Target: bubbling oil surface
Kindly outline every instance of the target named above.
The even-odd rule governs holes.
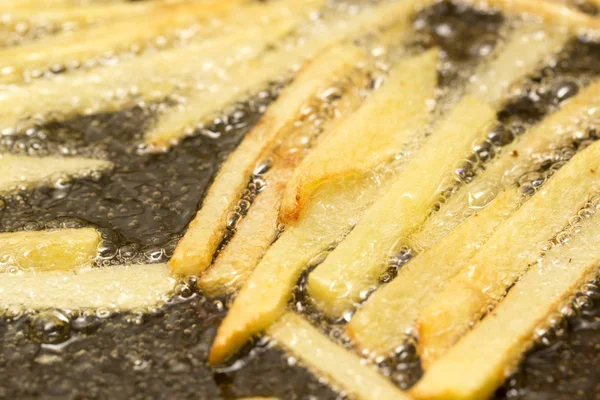
[[[246,355],[227,367],[212,371],[205,363],[218,325],[226,313],[226,299],[209,300],[197,291],[192,280],[179,284],[167,303],[148,312],[111,313],[107,310],[47,310],[36,313],[22,312],[0,318],[0,398],[179,398],[212,399],[262,395],[290,399],[332,399],[340,397],[326,383],[307,372],[294,357],[288,357],[263,338],[246,349]],[[19,193],[0,200],[0,231],[92,226],[101,230],[104,240],[99,263],[107,265],[129,262],[164,262],[169,258],[176,243],[196,211],[215,172],[277,93],[266,91],[200,130],[167,153],[147,154],[137,146],[145,128],[151,124],[163,105],[145,104],[120,112],[78,117],[68,121],[42,125],[21,136],[0,136],[0,150],[35,155],[65,154],[103,157],[115,163],[114,173]],[[557,399],[590,398],[591,393],[599,393],[598,373],[600,366],[600,307],[596,283],[584,287],[574,306],[564,310],[569,322],[560,322],[551,334],[540,335],[539,344],[496,396],[500,399],[552,398]],[[497,44],[503,17],[498,14],[480,15],[467,8],[443,2],[421,13],[415,20],[416,35],[412,45],[418,49],[437,45],[445,49],[446,59],[439,76],[443,87],[450,87],[454,81],[467,78],[477,58],[487,55]],[[505,132],[514,138],[600,73],[600,45],[573,41],[555,64],[532,77],[522,95],[511,100],[498,115]],[[413,341],[397,349],[396,356],[376,361],[381,371],[401,388],[409,388],[422,374]],[[596,131],[588,131],[572,145],[548,156],[552,162],[531,171],[520,180],[524,195],[530,195],[557,168],[575,152],[597,138]],[[293,306],[342,345],[351,347],[342,327],[349,315],[339,321],[327,321],[312,307],[306,296],[303,279],[295,292]],[[394,268],[399,268],[414,255],[408,248],[395,259]],[[492,157],[492,148],[478,151],[479,158]],[[243,203],[234,212],[244,213],[247,203]],[[254,180],[249,187],[249,197],[257,187]],[[324,258],[316,257],[312,262],[315,266]],[[265,172],[258,168],[256,180]]]

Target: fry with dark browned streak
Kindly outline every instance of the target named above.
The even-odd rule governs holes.
[[[249,133],[220,170],[199,212],[188,228],[188,232],[179,243],[170,264],[171,270],[177,274],[187,275],[201,273],[210,265],[213,255],[225,232],[227,221],[227,214],[232,210],[234,203],[238,200],[262,154],[274,145],[287,126],[294,123],[299,116],[301,108],[320,90],[330,84],[334,77],[346,74],[364,54],[357,49],[343,45],[334,48],[318,57],[299,73],[293,83],[283,91],[279,98],[268,110],[256,127]]]

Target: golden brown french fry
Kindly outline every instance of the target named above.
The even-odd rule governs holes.
[[[228,79],[210,87],[215,89],[209,92],[199,91],[182,109],[173,109],[160,119],[157,126],[147,133],[146,142],[151,149],[164,150],[185,136],[190,129],[201,123],[211,120],[227,106],[247,97],[265,87],[270,82],[286,75],[298,65],[320,53],[324,49],[344,40],[363,36],[372,31],[381,29],[398,22],[406,26],[408,25],[408,17],[413,14],[416,8],[428,4],[431,0],[422,1],[412,0],[399,3],[392,3],[366,9],[352,18],[343,16],[326,25],[310,26],[300,33],[305,40],[280,47],[273,51],[265,53],[263,57],[258,57],[240,65],[228,75]]]
[[[314,194],[310,202],[306,204],[298,220],[286,227],[285,231],[267,252],[242,289],[220,327],[211,352],[210,363],[219,363],[228,358],[253,335],[265,329],[283,313],[292,291],[302,272],[312,259],[343,238],[356,223],[364,211],[373,201],[394,172],[387,169],[376,171],[369,167],[362,175],[352,173],[330,182]],[[406,73],[405,80],[400,80],[395,87],[407,90],[403,102],[394,103],[397,107],[370,107],[367,100],[357,112],[325,135],[318,145],[310,154],[329,151],[329,146],[321,146],[331,137],[337,138],[341,143],[352,139],[357,146],[363,145],[362,137],[364,122],[354,117],[359,114],[362,119],[371,120],[376,117],[385,120],[390,120],[384,113],[394,113],[408,104],[418,102],[422,107],[419,113],[428,113],[427,98],[433,97],[436,79],[435,66],[427,58],[417,56],[411,61],[424,63],[422,69],[400,69]],[[422,83],[413,73],[424,74],[432,81],[416,91],[406,89],[408,78]],[[389,82],[371,95],[370,100],[382,104],[384,98],[395,98],[395,92],[383,89],[393,82]],[[402,125],[402,129],[412,133],[424,130],[423,118],[417,117],[408,124]],[[380,125],[380,129],[373,134],[387,135],[399,128],[395,125],[386,126]],[[372,113],[366,114],[359,111],[368,106]],[[424,87],[430,88],[428,93],[423,93]],[[399,69],[407,64],[403,63],[395,67]],[[339,136],[340,131],[349,133]],[[388,145],[383,141],[379,141],[383,146]]]
[[[104,171],[112,168],[112,163],[108,161],[91,159],[76,157],[39,157],[21,156],[5,154],[0,154],[0,169],[2,173],[0,177],[0,193],[6,193],[22,189],[29,189],[43,185],[51,185],[58,180],[63,179],[71,180],[88,176],[93,172],[100,171]]]
[[[558,312],[559,308],[572,298],[585,282],[596,275],[600,259],[600,216],[596,210],[596,214],[583,223],[580,231],[576,233],[564,245],[553,248],[544,256],[543,260],[526,273],[510,290],[505,299],[481,322],[442,357],[429,368],[423,378],[412,390],[412,395],[418,399],[449,399],[472,400],[490,397],[496,389],[513,370],[533,343],[535,329],[545,329],[551,316]]]
[[[536,260],[542,252],[543,243],[551,240],[567,223],[569,218],[585,204],[590,193],[600,188],[600,143],[596,143],[579,153],[564,167],[559,170],[549,182],[528,201],[509,219],[501,225],[481,249],[448,284],[445,290],[420,314],[419,323],[420,352],[423,364],[427,367],[435,360],[444,354],[489,308],[501,299],[508,287],[514,283]]]
[[[266,113],[258,124],[244,139],[236,151],[231,154],[227,162],[223,165],[209,191],[200,210],[190,225],[186,234],[179,243],[170,264],[171,270],[177,274],[194,274],[202,272],[210,265],[214,253],[223,237],[227,222],[227,216],[245,188],[254,168],[260,160],[260,155],[276,144],[280,134],[285,133],[285,129],[299,118],[301,108],[320,91],[332,83],[336,76],[342,76],[348,73],[363,56],[362,50],[343,45],[335,47],[319,56],[299,73],[293,83],[284,90],[277,101],[269,107]]]
[[[544,25],[532,23],[525,23],[511,31],[504,43],[490,56],[491,60],[483,62],[470,80],[465,93],[481,98],[495,108],[499,108],[506,99],[513,85],[521,81],[537,67],[541,65],[547,65],[548,59],[560,51],[571,36],[566,29],[550,29]]]
[[[398,400],[409,399],[409,397],[396,387],[387,379],[381,375],[372,367],[364,364],[359,357],[334,343],[326,336],[297,314],[288,312],[268,329],[267,333],[276,340],[278,344],[295,356],[311,370],[322,376],[326,377],[349,393],[358,400]]]
[[[421,254],[400,269],[398,275],[392,282],[377,290],[353,316],[346,329],[354,344],[362,350],[377,356],[387,356],[404,343],[421,310],[432,302],[437,294],[446,286],[447,282],[457,274],[496,230],[500,224],[517,210],[524,200],[518,188],[511,188],[497,197],[484,209],[462,223],[433,247]]]
[[[88,60],[97,58],[109,53],[117,53],[130,50],[133,45],[143,46],[158,37],[173,37],[177,30],[199,22],[209,24],[208,20],[220,17],[231,11],[232,7],[241,3],[241,0],[233,0],[223,1],[215,0],[201,3],[189,2],[178,4],[164,4],[151,13],[121,21],[93,27],[75,32],[68,32],[48,37],[25,45],[7,48],[0,51],[0,83],[13,83],[26,79],[34,72],[46,71],[57,65],[62,65],[65,69],[69,63],[75,62],[84,63]],[[86,16],[88,8],[79,10]]]
[[[81,229],[62,229],[47,231],[28,231],[4,233],[0,233],[0,263],[2,272],[15,269],[43,271],[48,270],[71,270],[75,268],[89,266],[97,254],[101,239],[100,233],[91,227]],[[7,277],[3,274],[2,281]]]
[[[211,351],[209,360],[211,364],[219,364],[228,358],[254,335],[267,328],[284,313],[286,305],[301,274],[309,265],[312,259],[343,238],[356,222],[365,209],[376,197],[385,181],[385,176],[372,176],[355,179],[340,180],[323,189],[308,207],[295,225],[290,225],[273,245],[268,250],[239,293],[220,327]]]
[[[14,311],[35,309],[42,310],[50,308],[61,309],[100,309],[112,311],[132,310],[141,311],[165,301],[175,285],[175,280],[171,278],[166,264],[150,264],[146,265],[114,266],[99,268],[85,268],[72,271],[24,271],[14,274],[2,274],[0,281],[0,307]]]
[[[400,152],[411,138],[421,133],[418,129],[423,129],[429,117],[427,102],[433,99],[432,94],[436,84],[436,68],[438,57],[438,49],[433,49],[416,57],[405,60],[394,67],[384,84],[375,95],[367,99],[365,103],[346,124],[339,125],[336,130],[325,137],[316,152],[311,152],[296,171],[286,189],[282,203],[281,220],[287,222],[296,220],[313,195],[322,185],[349,175],[360,175],[374,166],[390,161],[394,155]]]
[[[311,101],[314,112],[302,116],[301,125],[293,124],[276,150],[273,155],[263,155],[271,161],[271,169],[265,174],[266,188],[261,191],[252,205],[247,216],[243,218],[236,228],[236,233],[228,244],[218,255],[212,266],[199,277],[198,286],[208,296],[221,296],[233,293],[240,289],[242,285],[275,239],[279,230],[278,217],[281,199],[286,185],[294,169],[309,150],[306,146],[313,146],[320,133],[328,131],[332,124],[339,124],[359,106],[362,101],[362,91],[368,83],[366,71],[357,72],[349,79],[344,77],[325,91],[327,92],[337,87],[343,97],[332,104],[325,100]],[[317,128],[312,121],[316,114],[325,121]],[[307,140],[308,144],[299,144]]]
[[[361,293],[377,284],[378,279],[387,267],[387,261],[397,247],[398,238],[408,237],[425,219],[452,177],[457,164],[466,159],[472,152],[473,143],[483,141],[496,120],[495,111],[482,100],[466,96],[425,142],[415,156],[394,179],[394,183],[384,196],[377,200],[348,236],[308,278],[308,291],[319,307],[329,316],[335,317],[352,308],[360,301]]]

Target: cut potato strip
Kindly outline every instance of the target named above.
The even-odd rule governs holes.
[[[495,111],[483,101],[471,97],[465,97],[427,140],[415,156],[394,179],[393,186],[366,213],[364,217],[347,237],[308,278],[308,290],[319,307],[330,317],[336,317],[353,308],[361,299],[361,292],[371,289],[388,266],[387,260],[398,248],[398,239],[406,237],[422,224],[435,202],[439,200],[442,192],[450,186],[455,167],[470,156],[474,144],[483,141],[496,120]]]
[[[550,318],[558,312],[560,307],[572,298],[582,285],[595,276],[600,262],[600,216],[597,211],[595,215],[584,221],[580,231],[570,238],[566,244],[551,249],[545,256],[543,260],[524,275],[510,290],[506,298],[497,306],[495,310],[454,346],[448,353],[433,364],[411,393],[418,399],[449,399],[472,400],[490,397],[517,365],[534,342],[534,332],[539,328],[545,329]]]
[[[579,94],[565,102],[561,109],[549,115],[510,144],[501,149],[499,155],[486,165],[485,169],[469,184],[460,188],[442,207],[440,211],[432,215],[424,224],[420,231],[410,239],[416,248],[423,250],[428,249],[440,240],[462,221],[477,211],[485,207],[498,193],[515,184],[522,175],[536,168],[536,164],[549,152],[569,144],[579,132],[583,131],[598,117],[600,110],[596,106],[600,101],[600,82],[596,82],[581,90]]]
[[[78,5],[66,4],[58,4],[48,5],[44,4],[34,5],[24,5],[15,6],[0,4],[0,15],[2,19],[0,26],[5,29],[14,29],[19,25],[26,25],[28,29],[25,35],[31,30],[42,28],[46,30],[62,30],[61,28],[70,29],[84,27],[95,23],[126,19],[148,14],[155,10],[165,10],[165,6],[159,2],[146,1],[148,2],[132,3],[96,4],[83,7]]]
[[[41,9],[57,7],[74,6],[88,6],[96,4],[117,3],[124,2],[127,0],[3,0],[0,6],[0,11],[4,12],[8,10],[23,9],[27,8],[36,9]]]
[[[203,273],[198,281],[198,287],[207,295],[213,297],[226,295],[235,293],[241,287],[277,236],[278,228],[277,216],[278,216],[281,198],[287,180],[291,174],[291,169],[279,169],[265,177],[268,185],[257,197],[253,203],[247,216],[243,218],[236,230],[235,234],[224,250],[220,253],[211,267]]]
[[[209,24],[206,20],[219,17],[230,11],[233,5],[238,4],[242,0],[231,0],[225,1],[215,0],[211,2],[193,3],[184,3],[176,6],[172,4],[171,9],[164,7],[158,8],[154,13],[105,25],[101,25],[85,30],[60,34],[48,37],[29,44],[5,49],[0,52],[0,83],[13,83],[29,77],[34,72],[38,73],[49,69],[58,65],[66,68],[68,64],[75,62],[82,63],[90,59],[94,59],[109,53],[115,53],[131,50],[132,46],[138,46],[143,47],[152,40],[161,37],[173,37],[177,29],[185,28],[194,23],[202,22]]]
[[[374,200],[386,182],[386,176],[372,176],[337,181],[320,191],[318,197],[310,204],[296,224],[289,226],[274,244],[270,247],[241,290],[220,327],[211,351],[209,360],[211,364],[219,364],[227,359],[254,335],[259,333],[268,327],[283,314],[293,289],[304,270],[309,267],[311,260],[316,259],[332,245],[341,240],[356,223],[364,211]]]
[[[0,128],[27,127],[37,118],[55,119],[68,117],[79,112],[89,113],[114,110],[138,100],[150,101],[164,98],[171,93],[187,93],[190,89],[201,86],[206,88],[221,85],[223,81],[223,71],[242,61],[255,56],[261,52],[268,43],[291,29],[290,21],[286,21],[254,26],[243,31],[208,39],[200,43],[164,51],[120,63],[113,67],[108,67],[57,76],[50,80],[37,80],[26,86],[6,86],[0,94]]]
[[[314,107],[316,111],[302,115],[300,127],[293,124],[282,143],[277,148],[273,155],[265,155],[271,162],[272,167],[264,176],[267,187],[260,192],[251,207],[246,217],[241,220],[232,239],[218,255],[212,266],[198,279],[198,286],[208,296],[221,296],[233,293],[240,289],[242,285],[275,239],[279,231],[278,217],[281,200],[285,187],[294,169],[310,149],[306,147],[314,144],[321,132],[327,132],[333,124],[340,124],[363,102],[361,92],[369,82],[366,71],[358,71],[351,79],[346,79],[323,91],[326,93],[333,89],[343,93],[342,98],[331,104],[326,100],[315,100],[309,107]],[[315,115],[321,122],[317,128],[312,121]],[[309,143],[299,145],[307,139]]]
[[[490,163],[482,173],[470,184],[462,188],[443,206],[441,211],[429,218],[418,232],[413,235],[407,242],[411,247],[425,252],[403,267],[394,281],[374,294],[356,314],[348,326],[348,331],[358,346],[379,355],[386,355],[402,343],[418,312],[428,305],[445,286],[447,282],[491,236],[498,225],[508,218],[524,201],[517,188],[509,188],[496,199],[491,200],[506,187],[514,185],[519,176],[534,167],[538,154],[563,145],[571,139],[573,134],[587,124],[586,119],[595,117],[593,111],[600,97],[600,84],[595,84],[584,90],[558,111],[547,118],[520,138],[512,145],[508,146],[498,158]],[[483,208],[480,213],[470,216]]]
[[[462,188],[442,206],[442,210],[430,217],[418,231],[405,243],[423,253],[403,267],[394,281],[374,294],[354,316],[347,329],[358,347],[380,355],[387,355],[404,341],[406,333],[412,326],[418,313],[431,302],[447,283],[469,260],[494,232],[498,225],[508,218],[524,201],[518,188],[509,188],[503,193],[504,188],[514,185],[519,176],[535,167],[536,155],[564,145],[581,126],[586,124],[586,119],[594,117],[593,109],[600,98],[600,84],[595,84],[584,90],[558,111],[548,117],[505,149],[499,157],[486,166],[485,170],[470,184]],[[502,193],[494,200],[497,193]]]
[[[245,138],[235,151],[230,156],[217,175],[198,213],[190,225],[186,234],[179,243],[170,262],[171,269],[174,273],[186,275],[200,273],[210,265],[214,254],[225,233],[227,222],[227,215],[241,196],[253,171],[263,153],[274,146],[282,133],[299,118],[301,109],[306,104],[320,91],[335,82],[335,77],[346,75],[364,55],[362,51],[355,47],[342,45],[334,47],[317,58],[299,73],[293,83],[282,92],[278,100],[268,108],[267,112],[259,123]]]
[[[507,289],[534,263],[541,253],[544,243],[548,243],[568,222],[569,218],[577,212],[586,202],[590,193],[600,188],[600,143],[595,143],[575,156],[568,164],[559,170],[549,182],[528,201],[508,220],[502,224],[481,249],[448,284],[446,288],[422,313],[419,318],[419,330],[422,362],[426,366],[441,356],[469,329],[470,325],[486,313],[487,309],[501,299]]]
[[[305,57],[303,53],[294,52],[288,53],[285,49],[268,53],[236,66],[224,76],[218,84],[191,97],[189,101],[181,107],[169,111],[161,117],[156,126],[146,134],[145,140],[151,151],[162,151],[167,149],[187,134],[193,131],[195,127],[216,117],[229,105],[233,104],[240,99],[244,99],[268,86],[269,82],[273,82],[283,77],[292,70],[293,65]]]
[[[164,302],[174,286],[175,280],[171,278],[166,264],[151,264],[147,265],[115,266],[100,268],[86,268],[74,271],[22,272],[15,274],[4,274],[0,280],[0,307],[15,311],[21,310],[54,308],[74,310],[81,309],[101,309],[111,311],[131,310],[140,311]]]
[[[586,105],[592,108],[599,89],[592,87],[585,90],[560,111],[543,121],[540,125],[524,135],[520,142],[508,147],[499,158],[495,160],[470,184],[462,188],[442,206],[442,210],[428,219],[421,228],[404,243],[424,254],[419,255],[407,265],[403,267],[394,281],[374,294],[354,316],[347,328],[349,334],[360,348],[378,355],[387,355],[403,343],[419,312],[444,288],[446,284],[489,238],[498,226],[514,212],[525,201],[516,187],[502,194],[485,209],[459,226],[465,218],[487,206],[502,189],[502,183],[506,186],[514,184],[519,175],[529,170],[535,163],[534,153],[547,151],[551,144],[559,145],[580,116],[587,114]],[[487,67],[494,70],[499,69],[507,71],[506,65],[513,65],[509,61],[523,44],[517,30]],[[492,89],[498,96],[494,102],[500,104],[501,86],[496,86],[483,66],[477,76],[488,76],[474,80],[493,82],[483,87]],[[560,39],[554,47],[547,47],[548,52],[538,52],[538,57],[542,58],[560,47]],[[515,72],[510,79],[518,80],[520,74]],[[504,175],[512,169],[511,178]],[[477,92],[473,87],[467,93]]]
[[[304,208],[298,220],[288,226],[281,236],[267,252],[242,289],[221,326],[211,352],[210,363],[220,363],[229,357],[253,335],[263,330],[282,314],[301,273],[309,266],[309,262],[332,245],[340,241],[358,221],[364,211],[375,199],[393,173],[390,169],[382,168],[378,174],[375,169],[369,168],[360,175],[354,172],[322,186]],[[384,113],[394,113],[416,101],[421,105],[420,113],[426,113],[428,109],[426,98],[432,98],[437,76],[430,70],[419,70],[418,73],[426,74],[434,82],[426,84],[430,92],[424,95],[421,90],[407,92],[397,107],[371,108],[372,113],[366,114],[359,111],[368,105],[365,101],[357,113],[364,119],[370,121],[375,118],[391,121]],[[344,136],[342,140],[354,140],[358,147],[363,145],[361,128],[367,124],[355,118],[356,113],[324,135],[318,146],[310,154],[329,151],[329,146],[321,146],[329,141],[330,134],[337,136],[339,132],[355,132]],[[420,118],[414,118],[411,124],[400,126],[408,132],[423,131],[425,122]],[[369,98],[379,98],[378,102],[395,94],[381,88]],[[385,135],[399,128],[395,125],[387,126],[380,125],[380,129],[375,133]],[[420,82],[413,69],[404,70],[408,77]],[[383,141],[378,141],[383,145],[388,145]],[[385,149],[375,149],[381,152]]]
[[[267,86],[269,82],[275,81],[283,77],[305,61],[310,59],[328,47],[345,39],[366,35],[369,31],[381,29],[399,21],[408,24],[408,18],[415,10],[415,4],[422,5],[417,1],[412,0],[399,3],[394,3],[364,10],[355,17],[349,18],[345,16],[324,26],[310,27],[305,34],[306,38],[298,44],[286,45],[237,67],[219,84],[207,87],[209,91],[199,91],[188,103],[179,109],[174,109],[160,119],[158,125],[146,135],[146,142],[151,149],[164,150],[183,137],[199,124],[212,120],[216,116],[227,106],[243,99]]]
[[[79,112],[92,113],[117,109],[134,101],[151,101],[164,98],[171,93],[187,95],[192,88],[202,90],[210,98],[210,88],[221,87],[219,99],[228,98],[224,91],[233,89],[235,94],[240,92],[237,85],[224,85],[223,69],[249,58],[245,47],[261,49],[265,46],[256,46],[256,42],[261,43],[260,38],[269,32],[268,27],[280,29],[282,24],[273,23],[250,28],[229,34],[224,37],[208,38],[201,43],[160,52],[120,63],[114,66],[56,76],[51,80],[37,80],[26,87],[6,86],[0,94],[0,130],[18,128],[19,133],[39,119],[47,120],[63,119]],[[322,40],[329,41],[330,37],[325,34],[334,29],[339,39],[349,32],[363,33],[368,29],[387,25],[410,15],[417,8],[425,5],[422,1],[410,0],[369,8],[354,17],[340,19],[336,25],[312,30],[315,37],[321,33]],[[206,104],[214,108],[215,101]],[[200,110],[200,114],[207,115]]]
[[[377,372],[374,367],[365,365],[359,357],[334,343],[325,335],[297,314],[288,312],[269,328],[267,332],[281,346],[300,360],[311,370],[321,376],[325,376],[354,398],[358,400],[401,400],[410,398]]]
[[[471,77],[469,85],[466,90],[468,94],[479,97],[498,109],[508,97],[509,92],[514,84],[521,81],[537,67],[541,65],[547,65],[548,59],[562,49],[570,36],[566,30],[551,30],[542,25],[526,23],[511,32],[503,45],[491,55],[492,60],[481,65],[475,75]]]
[[[404,343],[422,309],[431,303],[435,297],[487,241],[503,221],[508,218],[517,210],[524,200],[518,188],[513,188],[498,196],[490,205],[461,224],[431,249],[418,256],[400,269],[398,275],[392,282],[376,291],[368,300],[353,316],[346,329],[354,344],[362,350],[376,356],[387,356]]]
[[[9,233],[0,233],[0,272],[9,272],[17,270],[33,270],[37,271],[54,270],[69,270],[79,267],[89,266],[97,254],[101,239],[100,233],[91,227],[82,229],[62,229],[47,231],[28,231]],[[7,275],[0,276],[0,281],[7,279]]]
[[[363,106],[344,124],[339,125],[335,131],[328,134],[320,144],[317,151],[311,152],[295,172],[286,189],[282,205],[281,220],[287,222],[296,220],[315,192],[324,184],[351,175],[359,176],[379,164],[388,162],[405,147],[408,142],[423,131],[430,115],[427,104],[434,99],[434,91],[437,80],[436,76],[438,55],[438,49],[433,49],[421,55],[402,61],[395,66],[381,88],[366,100]]]
[[[65,180],[76,179],[88,176],[92,173],[98,171],[104,171],[113,167],[109,161],[72,157],[35,157],[4,154],[0,154],[0,169],[2,173],[0,177],[0,193],[4,194],[14,191],[33,188],[37,186],[47,185],[51,185],[60,180]]]

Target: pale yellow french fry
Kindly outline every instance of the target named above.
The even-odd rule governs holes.
[[[443,205],[441,210],[430,217],[424,224],[419,233],[411,238],[415,248],[428,249],[440,240],[462,221],[485,206],[496,196],[506,188],[515,184],[522,175],[532,170],[543,156],[554,149],[558,149],[570,143],[580,131],[585,130],[598,116],[600,111],[596,106],[600,100],[600,82],[596,82],[581,90],[579,94],[565,102],[559,110],[549,115],[510,144],[501,149],[499,155],[486,165],[485,171],[480,174],[469,184],[462,187]]]
[[[257,197],[253,203],[248,214],[240,223],[232,239],[217,257],[215,261],[200,277],[198,281],[198,286],[204,294],[213,297],[231,294],[239,290],[277,236],[278,226],[277,218],[282,194],[287,180],[291,173],[290,169],[276,171],[266,177],[268,185]]]
[[[280,220],[287,222],[296,220],[315,192],[323,185],[349,175],[359,176],[367,170],[380,164],[388,162],[405,147],[407,142],[421,133],[430,115],[427,103],[433,100],[433,91],[436,85],[436,69],[438,58],[438,49],[433,49],[418,56],[402,61],[393,68],[383,85],[376,94],[368,98],[363,105],[349,120],[346,124],[339,125],[336,130],[325,137],[316,152],[311,152],[295,172],[286,189],[282,204]]]
[[[18,24],[25,25],[30,29],[34,29],[42,27],[59,30],[63,27],[70,29],[85,27],[92,24],[130,18],[150,13],[155,10],[163,10],[167,8],[160,2],[146,1],[148,2],[133,3],[95,4],[84,6],[66,3],[62,4],[57,3],[53,4],[43,3],[35,5],[29,4],[10,5],[0,4],[0,14],[2,18],[1,27],[5,29],[14,29]]]
[[[71,6],[87,6],[95,4],[106,4],[123,2],[125,0],[4,0],[0,5],[0,10],[4,11],[11,10],[29,8],[34,9]]]
[[[239,293],[220,327],[210,354],[210,364],[219,364],[228,358],[254,335],[259,333],[268,327],[284,313],[286,305],[301,274],[309,265],[312,259],[343,238],[378,194],[385,181],[385,176],[374,176],[355,179],[340,180],[323,189],[308,207],[295,225],[290,225],[270,248],[252,273]]]
[[[60,180],[69,180],[81,178],[88,176],[93,172],[104,171],[112,168],[112,163],[108,161],[91,159],[76,157],[39,157],[21,156],[5,154],[0,154],[0,170],[2,173],[0,176],[0,193],[6,194],[15,191],[33,188],[37,186],[47,185],[51,185]]]
[[[550,58],[562,49],[571,36],[566,29],[550,29],[546,26],[536,24],[526,23],[512,31],[501,47],[492,54],[490,61],[484,61],[472,77],[466,89],[467,94],[481,98],[495,108],[499,108],[508,97],[510,90],[514,84],[521,81],[537,67],[541,65],[546,65]]]
[[[463,187],[445,203],[440,211],[432,215],[415,234],[408,239],[405,244],[423,253],[403,267],[393,282],[374,293],[353,317],[347,329],[358,347],[378,355],[387,355],[403,343],[419,312],[430,303],[452,278],[488,240],[499,225],[521,206],[525,199],[519,193],[519,189],[510,186],[515,185],[519,176],[535,167],[537,155],[562,146],[572,139],[575,132],[581,129],[594,118],[595,105],[600,98],[600,85],[593,84],[571,100],[560,110],[549,116],[506,148],[499,157],[487,165],[485,170],[470,184]]]
[[[27,44],[0,50],[0,83],[10,83],[19,82],[35,71],[45,71],[56,65],[62,65],[65,69],[69,63],[78,62],[82,64],[91,59],[95,59],[109,53],[117,53],[130,50],[132,46],[138,45],[142,47],[159,37],[173,37],[178,29],[185,28],[194,23],[210,24],[209,20],[223,16],[231,10],[234,5],[240,4],[241,0],[222,1],[216,0],[207,2],[193,3],[171,4],[168,9],[169,3],[157,8],[153,13],[87,29],[74,32],[68,32],[52,36]],[[87,13],[84,8],[81,13]]]
[[[83,309],[99,309],[111,311],[124,311],[129,310],[140,311],[164,303],[175,284],[175,280],[171,277],[166,264],[150,264],[146,265],[114,266],[98,268],[84,268],[71,271],[25,271],[3,274],[0,278],[0,308],[14,311],[35,309],[44,310],[49,308],[74,310]]]
[[[468,158],[475,143],[483,141],[496,120],[496,112],[484,102],[476,98],[466,97],[459,104],[424,143],[415,156],[394,179],[394,183],[384,196],[377,200],[344,241],[308,277],[308,291],[318,305],[327,315],[335,317],[352,308],[360,301],[361,293],[377,284],[378,279],[387,267],[387,261],[397,247],[397,241],[401,238],[407,237],[424,221],[452,177],[457,164]]]
[[[336,76],[342,76],[348,73],[363,56],[363,52],[355,47],[343,45],[337,46],[326,52],[309,64],[297,76],[293,83],[284,90],[276,102],[269,107],[266,113],[258,124],[245,138],[224,164],[215,179],[200,210],[190,225],[186,234],[179,243],[170,262],[171,270],[177,274],[195,274],[204,271],[209,265],[226,229],[227,216],[245,188],[254,168],[260,160],[260,155],[276,144],[280,134],[284,133],[286,128],[299,118],[302,107],[320,91],[332,83]]]
[[[52,270],[71,270],[78,267],[90,266],[97,254],[101,239],[100,233],[91,227],[81,229],[62,229],[47,231],[28,231],[4,233],[0,233],[0,271],[5,272],[16,269],[41,271]],[[1,281],[6,280],[6,275],[2,275]]]
[[[381,375],[371,366],[365,365],[359,357],[333,342],[325,335],[303,318],[296,314],[287,312],[266,331],[278,344],[296,357],[305,365],[319,376],[324,376],[353,396],[357,400],[397,400],[410,399],[407,395],[396,387],[387,379]]]
[[[295,168],[309,150],[299,143],[309,139],[308,147],[319,139],[313,136],[329,130],[332,124],[340,124],[358,108],[363,99],[360,91],[369,83],[365,71],[356,72],[351,79],[341,77],[343,81],[336,84],[343,93],[343,97],[337,101],[335,106],[329,105],[325,107],[335,107],[326,112],[324,123],[318,129],[310,122],[311,114],[303,115],[301,125],[293,124],[282,143],[271,156],[265,155],[271,162],[272,167],[264,176],[267,186],[258,195],[248,213],[237,226],[235,234],[229,243],[218,255],[212,266],[199,277],[198,286],[208,296],[221,296],[233,293],[239,290],[277,236],[279,229],[278,217],[281,200],[285,187]],[[315,101],[314,108],[324,107]]]
[[[517,210],[524,200],[518,188],[513,188],[496,197],[487,207],[458,226],[431,249],[421,254],[400,269],[397,277],[390,283],[374,292],[365,304],[356,311],[346,328],[347,333],[357,347],[375,356],[387,356],[404,343],[416,321],[420,311],[434,300],[436,295],[445,287],[448,281],[456,275],[490,237],[504,220],[508,218]]]
[[[258,333],[267,327],[283,313],[293,288],[311,260],[332,245],[340,241],[358,221],[366,208],[374,201],[393,173],[392,168],[377,170],[369,168],[360,175],[354,172],[329,182],[313,194],[311,201],[306,204],[298,219],[287,226],[285,231],[267,252],[242,289],[220,327],[211,352],[210,362],[214,364],[221,362],[229,357],[253,335]],[[417,102],[422,106],[416,113],[428,113],[427,99],[433,97],[436,79],[435,68],[426,58],[417,56],[417,60],[424,61],[430,69],[417,69],[417,73],[427,75],[433,82],[427,84],[430,93],[424,93],[422,86],[419,91],[407,90],[402,101],[395,107],[370,108],[372,112],[367,114],[359,111],[368,106],[366,101],[358,111],[361,118],[368,120],[376,119],[389,120],[384,113],[395,113],[409,104]],[[352,139],[357,146],[363,146],[362,137],[364,122],[355,118],[356,113],[325,135],[318,145],[310,154],[329,151],[329,146],[322,146],[331,136],[336,137],[342,142]],[[387,135],[399,128],[411,133],[425,130],[423,118],[418,117],[410,120],[411,124],[383,126],[373,134]],[[395,91],[383,90],[385,85],[371,95],[370,99],[378,98],[377,102],[395,95]],[[407,78],[418,80],[413,69],[404,69]],[[349,132],[340,136],[339,131]],[[388,144],[384,141],[379,141],[384,146]],[[407,88],[403,85],[395,89]]]
[[[600,258],[600,216],[596,209],[596,214],[584,221],[580,230],[564,244],[549,251],[540,262],[525,274],[510,290],[508,294],[497,307],[441,358],[432,364],[422,379],[412,390],[412,395],[418,399],[471,400],[491,397],[495,390],[516,367],[526,352],[533,345],[536,328],[545,329],[550,318],[558,312],[560,307],[572,298],[585,282],[597,275]]]
[[[419,327],[420,349],[422,361],[426,367],[446,352],[490,307],[500,300],[509,286],[513,284],[536,260],[542,252],[543,245],[552,239],[568,222],[569,218],[579,210],[586,202],[590,193],[600,189],[600,143],[595,143],[575,156],[569,163],[558,171],[549,182],[528,201],[509,219],[502,224],[479,251],[448,284],[430,305],[423,310],[419,317]]]
[[[290,29],[290,20],[263,25],[258,24],[243,31],[207,39],[201,42],[160,52],[120,63],[114,66],[60,75],[50,80],[37,80],[26,86],[7,85],[0,94],[0,129],[10,129],[17,125],[23,128],[31,124],[30,119],[43,118],[49,119],[66,118],[77,113],[89,113],[114,110],[138,100],[150,101],[164,98],[172,93],[187,93],[191,90],[197,90],[198,86],[206,88],[223,85],[223,73],[237,64],[260,53],[269,42]]]
[[[179,109],[173,109],[160,119],[157,126],[147,133],[146,142],[151,149],[164,150],[183,137],[197,125],[211,120],[227,106],[247,97],[265,87],[270,82],[283,77],[305,61],[312,58],[326,48],[345,39],[353,39],[364,35],[373,30],[379,30],[399,21],[406,26],[408,22],[408,17],[414,13],[418,6],[428,4],[430,0],[423,1],[412,0],[399,3],[393,3],[367,9],[352,18],[344,16],[324,26],[309,27],[304,33],[305,40],[290,46],[284,46],[239,66],[226,75],[226,79],[221,84],[206,86],[212,90],[197,92],[186,105]]]

